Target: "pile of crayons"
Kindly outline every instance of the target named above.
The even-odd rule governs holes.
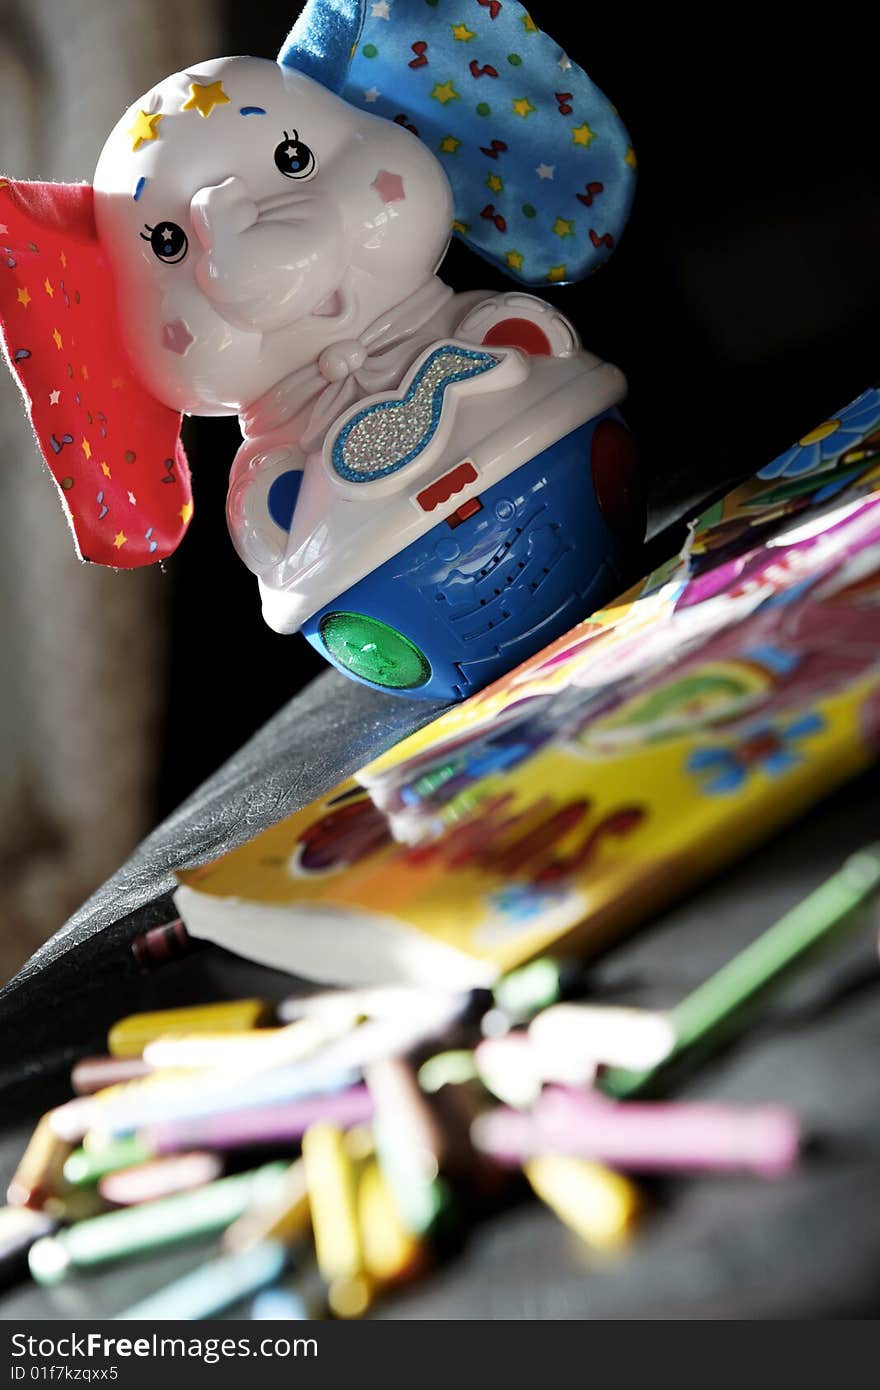
[[[783,979],[815,946],[830,941],[880,887],[880,845],[853,855],[836,875],[672,1010],[660,1013],[581,1000],[587,979],[579,966],[544,957],[500,979],[493,990],[448,995],[410,987],[320,991],[272,1006],[250,999],[124,1017],[109,1030],[107,1055],[83,1059],[72,1072],[74,1098],[41,1117],[13,1178],[0,1217],[0,1271],[5,1283],[27,1274],[45,1285],[199,1238],[214,1237],[218,1246],[197,1269],[118,1314],[121,1319],[208,1319],[248,1300],[253,1318],[359,1317],[382,1295],[450,1255],[478,1216],[501,1208],[529,1188],[590,1247],[607,1250],[627,1240],[644,1206],[634,1175],[734,1171],[769,1177],[784,1173],[797,1161],[802,1139],[797,1118],[783,1106],[736,1106],[651,1098],[669,1087],[677,1065],[705,1053],[743,1017],[743,1009]]]

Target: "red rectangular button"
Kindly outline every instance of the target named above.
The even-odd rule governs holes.
[[[447,524],[453,529],[474,515],[482,509],[482,504],[479,498],[474,497],[468,500],[459,507],[451,516],[447,518]]]

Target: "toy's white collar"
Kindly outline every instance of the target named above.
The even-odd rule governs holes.
[[[256,438],[290,425],[306,453],[320,447],[325,432],[339,415],[361,397],[395,387],[418,352],[439,335],[436,320],[439,310],[453,297],[453,291],[434,276],[411,295],[373,320],[361,333],[345,336],[324,348],[316,360],[286,376],[241,414],[239,423],[246,438]]]

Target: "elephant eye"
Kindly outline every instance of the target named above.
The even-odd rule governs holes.
[[[169,221],[163,221],[152,227],[145,223],[146,233],[140,232],[141,238],[149,241],[156,257],[167,264],[176,264],[182,261],[186,255],[188,247],[188,239],[183,229],[176,223]]]
[[[285,130],[284,137],[275,149],[274,156],[276,167],[287,178],[303,180],[312,176],[317,170],[316,158],[310,148],[298,138],[298,133],[294,130],[289,134]]]

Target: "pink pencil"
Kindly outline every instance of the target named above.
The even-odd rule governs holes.
[[[341,1128],[347,1128],[370,1120],[373,1108],[371,1098],[365,1086],[355,1086],[348,1089],[289,1102],[185,1119],[169,1120],[146,1127],[140,1132],[147,1145],[154,1153],[163,1154],[195,1148],[227,1150],[264,1144],[288,1143],[300,1139],[310,1125],[320,1120],[328,1121]]]
[[[554,1088],[546,1089],[531,1114],[500,1108],[477,1119],[472,1133],[475,1144],[503,1162],[516,1163],[542,1153],[558,1153],[593,1159],[633,1172],[718,1171],[750,1170],[766,1177],[786,1172],[796,1161],[801,1136],[797,1120],[789,1111],[777,1106],[740,1107],[692,1102],[610,1102],[593,1094]]]

